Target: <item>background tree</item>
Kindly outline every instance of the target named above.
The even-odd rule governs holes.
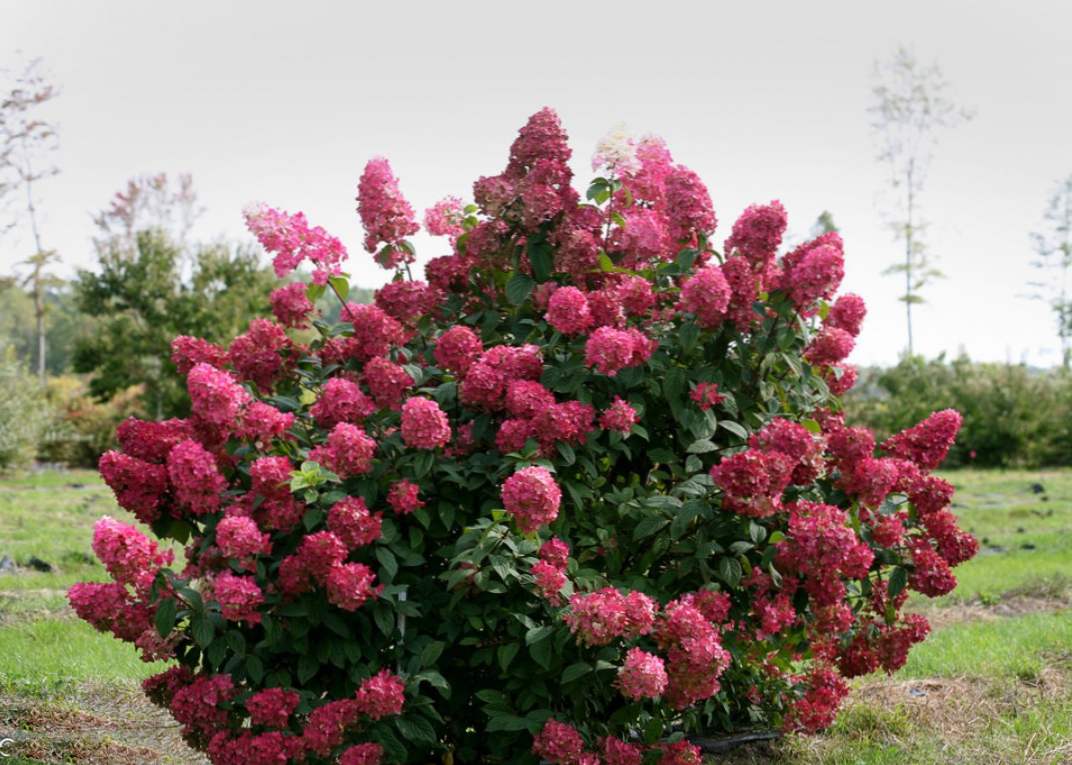
[[[142,385],[145,409],[156,417],[186,414],[189,405],[183,383],[170,359],[170,340],[177,335],[196,335],[221,343],[242,332],[251,318],[268,310],[266,295],[275,280],[254,251],[220,244],[198,247],[192,254],[189,275],[184,277],[183,252],[161,228],[137,232],[135,251],[121,255],[112,249],[101,254],[98,273],[80,270],[76,287],[79,310],[97,320],[94,332],[75,341],[74,371],[93,374],[89,389],[95,397],[106,400],[133,385]]]
[[[137,249],[137,232],[155,228],[167,231],[174,245],[184,251],[189,244],[189,237],[193,226],[205,209],[199,205],[191,174],[181,174],[173,180],[165,173],[135,177],[129,180],[125,188],[114,195],[108,207],[94,216],[94,223],[97,228],[94,244],[99,256],[129,256]]]
[[[55,278],[48,270],[49,265],[58,262],[59,256],[53,251],[46,250],[42,241],[41,224],[36,193],[38,183],[59,173],[59,168],[53,163],[53,156],[58,146],[58,137],[55,125],[41,116],[41,109],[59,94],[42,72],[40,59],[32,61],[15,77],[10,89],[0,101],[0,192],[20,199],[3,227],[9,229],[24,220],[29,227],[33,243],[33,254],[22,263],[30,268],[23,282],[33,297],[37,340],[36,369],[41,381],[45,379],[47,350],[45,315],[47,309],[46,294],[48,287],[55,283]]]
[[[838,232],[839,228],[834,221],[833,215],[829,210],[824,210],[817,218],[812,227],[810,234],[811,238],[817,237],[823,234],[834,232]]]
[[[971,114],[957,105],[948,95],[948,84],[937,64],[922,65],[908,49],[900,47],[888,62],[876,64],[871,108],[872,126],[879,148],[878,159],[886,165],[890,174],[890,205],[886,213],[895,238],[904,244],[904,259],[887,268],[885,273],[904,276],[904,293],[898,298],[905,304],[908,354],[914,354],[912,306],[923,302],[922,290],[941,273],[934,265],[925,241],[928,224],[922,214],[921,197],[939,132],[971,118]]]
[[[1036,257],[1030,264],[1042,271],[1042,279],[1029,283],[1035,292],[1029,294],[1031,298],[1041,300],[1050,306],[1056,316],[1062,356],[1062,366],[1067,369],[1070,364],[1072,329],[1072,299],[1069,295],[1068,274],[1072,267],[1072,174],[1058,184],[1044,211],[1042,230],[1030,234]]]

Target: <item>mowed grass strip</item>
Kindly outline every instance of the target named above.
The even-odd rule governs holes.
[[[959,488],[954,509],[962,523],[983,542],[980,556],[954,570],[961,585],[952,595],[932,600],[914,596],[909,606],[926,614],[937,626],[928,641],[913,650],[907,666],[894,677],[874,676],[854,681],[855,691],[833,729],[816,737],[790,737],[774,745],[747,749],[710,761],[738,765],[854,765],[967,763],[1049,765],[1072,762],[1072,620],[1066,608],[1072,601],[1072,471],[963,471],[944,474]],[[104,513],[131,523],[131,516],[116,506],[108,488],[90,471],[52,472],[0,483],[0,555],[11,555],[21,566],[33,555],[57,567],[51,574],[27,570],[0,576],[0,695],[52,709],[56,705],[92,713],[122,697],[124,710],[137,708],[137,682],[163,667],[141,663],[134,648],[79,622],[65,606],[65,588],[77,580],[107,580],[107,573],[91,556],[91,527]],[[77,734],[57,724],[52,737],[39,725],[34,735],[45,736],[30,762],[125,762],[139,750],[147,762],[187,761],[180,744],[154,761],[144,748],[144,724],[117,713],[104,737]]]
[[[133,646],[115,639],[111,635],[98,632],[82,621],[70,618],[48,618],[34,621],[19,621],[0,628],[0,689],[41,695],[53,692],[61,693],[65,687],[82,682],[138,681],[167,667],[162,663],[143,663]]]

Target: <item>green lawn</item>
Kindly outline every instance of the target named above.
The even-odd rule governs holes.
[[[949,596],[931,601],[914,595],[908,607],[926,614],[936,626],[931,638],[912,652],[907,666],[892,678],[877,676],[861,679],[837,724],[822,736],[786,739],[771,747],[746,749],[717,762],[787,765],[848,765],[968,763],[1072,763],[1072,550],[1072,471],[970,471],[945,474],[958,488],[955,508],[964,526],[981,539],[981,555],[955,570],[961,586]],[[19,566],[16,573],[0,573],[0,738],[16,730],[21,757],[2,760],[14,763],[201,763],[178,739],[175,725],[140,699],[136,682],[160,667],[141,663],[132,648],[94,630],[72,616],[63,593],[72,582],[108,578],[91,553],[90,528],[99,515],[109,514],[129,522],[131,517],[116,506],[108,489],[90,471],[50,472],[0,482],[0,556],[9,555]],[[34,572],[27,565],[33,556],[53,566],[52,572]]]

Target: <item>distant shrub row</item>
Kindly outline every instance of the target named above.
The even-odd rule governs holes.
[[[140,387],[136,386],[120,392],[108,402],[98,402],[90,396],[85,380],[81,376],[63,375],[49,377],[44,387],[10,351],[0,348],[0,383],[4,392],[0,399],[0,473],[26,468],[35,461],[65,464],[74,467],[95,467],[100,455],[115,444],[114,431],[119,422],[130,416],[143,413],[139,402]]]
[[[861,370],[858,385],[844,398],[849,421],[870,427],[881,437],[900,431],[936,409],[954,408],[963,414],[963,427],[943,466],[1034,467],[1072,464],[1072,373],[1066,370],[1040,370],[1021,365],[971,362],[968,358],[926,360],[914,356],[890,368]]]

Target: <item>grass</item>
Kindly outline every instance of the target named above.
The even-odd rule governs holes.
[[[934,765],[954,763],[1055,765],[1072,761],[1072,576],[1072,470],[1002,471],[962,470],[944,475],[958,487],[955,510],[981,542],[980,556],[955,569],[960,585],[951,595],[931,601],[914,595],[908,607],[926,614],[936,628],[930,638],[912,651],[907,666],[893,677],[873,676],[855,681],[854,693],[835,725],[821,736],[788,738],[773,745],[744,749],[717,761],[737,765]],[[104,513],[131,522],[96,476],[88,471],[47,472],[0,482],[0,556],[8,555],[19,565],[16,573],[0,573],[0,735],[17,738],[11,763],[204,763],[181,743],[173,720],[144,702],[136,682],[160,668],[141,663],[132,649],[74,619],[66,604],[65,589],[76,581],[108,578],[91,554],[90,527]],[[34,572],[28,565],[33,556],[52,565],[51,572]]]

